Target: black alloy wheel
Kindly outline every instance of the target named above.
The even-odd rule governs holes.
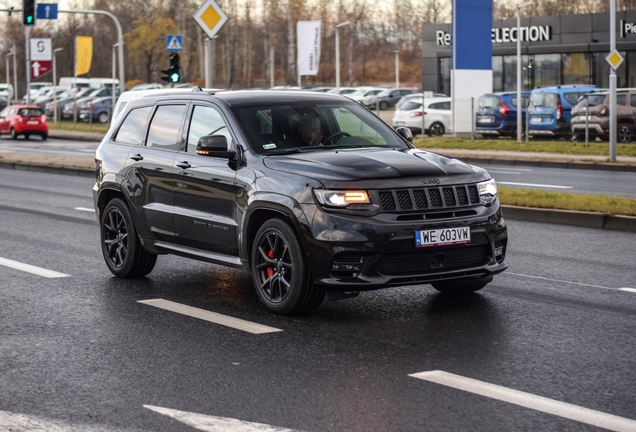
[[[626,124],[620,124],[618,128],[617,139],[618,137],[618,142],[625,143],[631,143],[632,141],[632,129],[630,125]]]
[[[270,219],[262,225],[257,234],[253,245],[251,265],[254,284],[258,297],[267,308],[274,313],[283,315],[307,313],[318,307],[324,299],[325,292],[314,285],[299,241],[292,227],[286,222],[281,219]]]
[[[130,212],[126,204],[120,199],[116,198],[110,201],[104,210],[100,225],[103,256],[108,267],[113,274],[119,277],[128,278],[144,277],[154,268],[158,255],[145,251],[137,235]]]
[[[443,124],[439,122],[435,122],[430,126],[429,131],[430,136],[434,136],[439,137],[443,136],[445,132],[445,129]]]

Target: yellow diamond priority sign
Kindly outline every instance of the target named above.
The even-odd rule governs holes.
[[[208,0],[194,13],[193,17],[196,22],[200,26],[210,39],[213,38],[228,19],[228,17],[214,0]]]
[[[613,51],[608,54],[605,58],[606,60],[615,71],[622,63],[623,63],[624,59],[619,52],[615,49]]]

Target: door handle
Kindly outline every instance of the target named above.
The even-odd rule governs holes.
[[[189,168],[192,166],[186,161],[182,161],[184,162],[180,162],[176,163],[176,166],[180,168],[185,169]]]
[[[143,160],[143,156],[139,154],[134,155],[130,156],[130,159],[137,161]]]

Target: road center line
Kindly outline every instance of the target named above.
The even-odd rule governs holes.
[[[558,401],[528,393],[438,370],[411,374],[409,376],[468,392],[524,407],[603,428],[614,431],[636,431],[636,421]]]
[[[76,207],[75,206],[74,210],[90,212],[94,212],[93,213],[96,211],[92,208]]]
[[[154,299],[138,301],[141,303],[188,316],[236,329],[255,334],[260,334],[278,332],[284,331],[283,330],[224,315],[209,311],[162,299]]]
[[[29,273],[48,278],[55,278],[70,277],[70,275],[61,273],[54,271],[15,261],[3,258],[0,257],[0,265]]]
[[[523,183],[509,182],[497,182],[497,184],[502,185],[508,185],[523,186],[538,187],[547,188],[566,189],[570,189],[573,187],[567,186],[552,185],[538,184]]]
[[[506,272],[501,274],[505,276],[509,275],[512,276],[516,276],[530,278],[554,282],[564,283],[582,286],[597,288],[616,291],[618,289],[609,287],[589,284],[570,281],[554,279],[538,276],[519,274],[511,272]]]

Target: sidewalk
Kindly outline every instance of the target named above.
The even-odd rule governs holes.
[[[479,164],[479,163],[534,166],[557,168],[597,169],[600,170],[636,172],[636,157],[619,157],[617,163],[610,164],[604,156],[583,156],[546,153],[533,153],[525,152],[437,149],[432,148],[426,150],[455,157],[469,163]],[[624,216],[610,216],[599,213],[519,207],[502,205],[506,219],[557,224],[636,232],[636,217]],[[44,172],[50,172],[93,177],[95,173],[95,164],[93,156],[59,156],[29,153],[0,153],[0,168],[4,168]],[[71,131],[52,131],[49,136],[67,139],[101,140],[102,134]]]

